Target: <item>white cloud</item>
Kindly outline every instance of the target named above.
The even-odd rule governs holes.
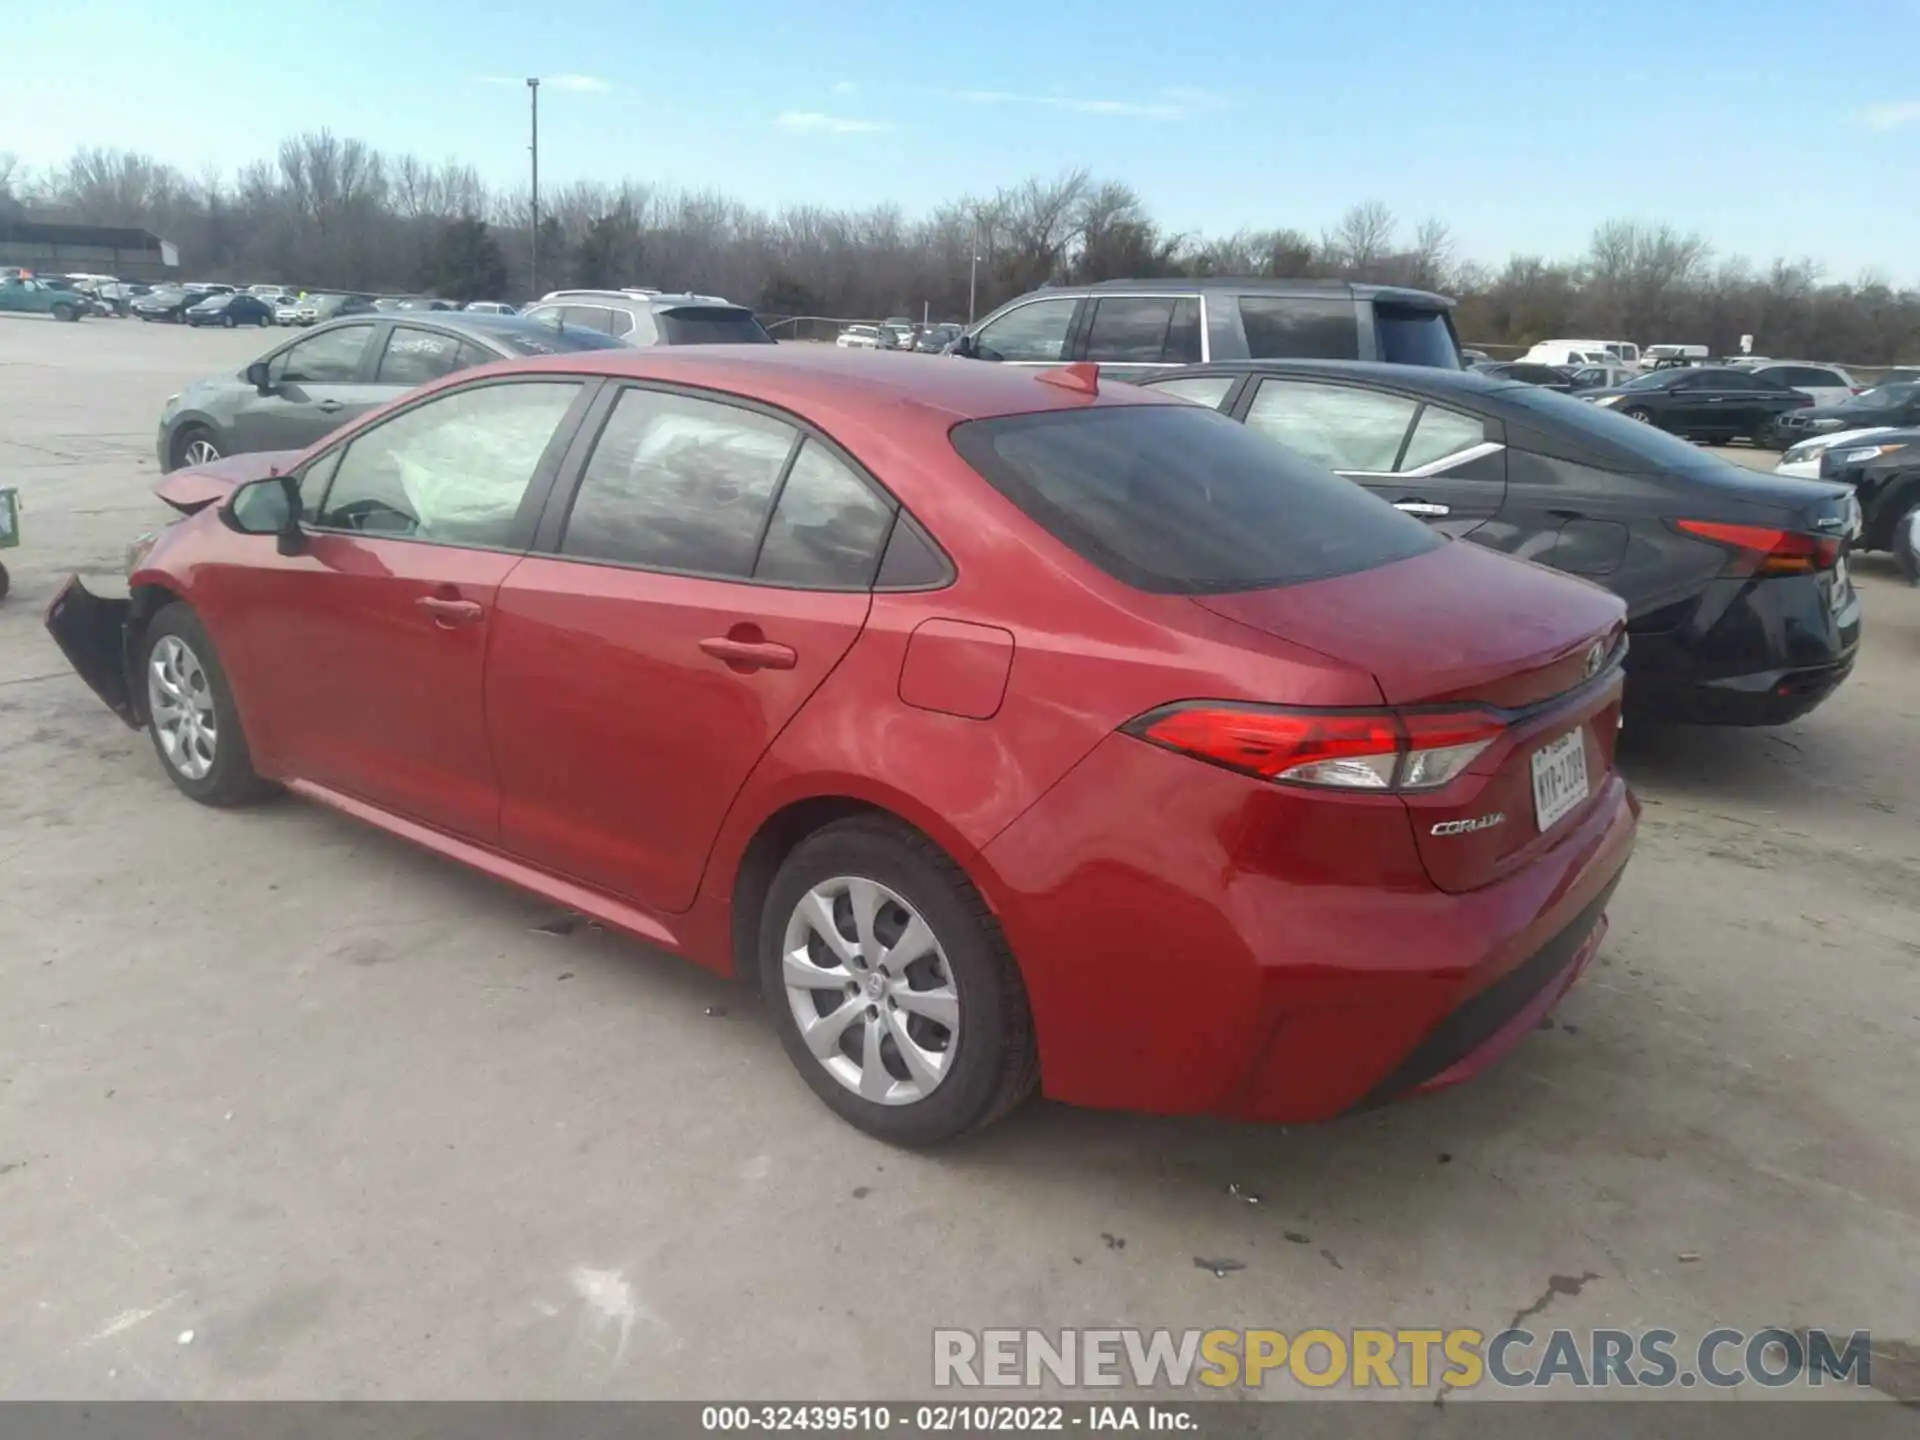
[[[951,92],[954,98],[973,104],[1033,106],[1084,114],[1166,121],[1183,119],[1198,111],[1224,109],[1229,102],[1209,92],[1183,88],[1160,90],[1157,98],[1146,100],[1124,100],[1024,93],[990,90],[970,90]]]
[[[613,88],[610,82],[598,77],[574,73],[564,73],[540,77],[542,87],[572,92],[604,92]],[[511,86],[525,86],[526,77],[485,74],[476,77],[479,82],[490,85]]]
[[[838,116],[818,112],[788,111],[778,115],[775,124],[788,131],[839,134],[874,133],[890,131],[896,127],[890,122]]]
[[[1861,118],[1868,128],[1878,131],[1891,131],[1920,122],[1920,100],[1882,103],[1869,107],[1861,113]]]
[[[833,93],[841,95],[849,95],[855,93],[859,88],[856,82],[849,80],[840,80],[832,86]]]

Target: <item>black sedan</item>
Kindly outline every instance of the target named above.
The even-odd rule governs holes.
[[[1779,437],[1790,444],[1828,432],[1876,427],[1920,427],[1920,381],[1883,382],[1835,405],[1810,407],[1782,416],[1778,428]]]
[[[210,295],[187,308],[183,317],[190,326],[216,325],[227,328],[248,325],[264,328],[275,324],[275,310],[265,300],[247,293]]]
[[[1854,664],[1862,610],[1845,565],[1845,541],[1858,512],[1843,485],[1756,473],[1572,397],[1472,372],[1351,362],[1265,361],[1190,367],[1144,383],[1222,410],[1451,535],[1594,580],[1623,598],[1629,607],[1628,712],[1637,719],[1741,725],[1782,724],[1812,710],[1842,682]]]
[[[167,401],[160,419],[156,453],[163,472],[245,452],[302,449],[339,426],[427,381],[494,360],[625,346],[611,335],[585,327],[559,328],[514,316],[426,312],[356,316],[320,325],[272,349],[239,372],[224,372],[193,383]]]
[[[1896,535],[1901,521],[1910,514],[1920,514],[1920,428],[1880,430],[1853,443],[1837,443],[1820,457],[1820,479],[1850,485],[1862,511],[1862,534],[1855,544],[1858,549],[1883,551],[1896,549]]]
[[[1730,367],[1691,367],[1665,370],[1643,375],[1615,388],[1583,391],[1580,399],[1679,436],[1721,445],[1742,437],[1767,448],[1782,448],[1777,423],[1788,412],[1812,406],[1808,395],[1748,370]]]
[[[130,307],[131,313],[143,321],[181,321],[186,310],[208,298],[208,291],[167,287],[157,289],[132,301]]]

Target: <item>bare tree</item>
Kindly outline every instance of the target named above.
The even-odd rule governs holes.
[[[1391,210],[1384,202],[1373,200],[1355,205],[1345,212],[1337,226],[1323,236],[1323,248],[1333,262],[1346,273],[1359,278],[1368,278],[1376,274],[1390,253],[1397,222]]]

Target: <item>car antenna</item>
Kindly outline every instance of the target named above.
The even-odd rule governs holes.
[[[1068,364],[1057,368],[1040,371],[1037,376],[1040,381],[1091,396],[1097,396],[1099,392],[1099,366],[1093,362],[1082,361]]]

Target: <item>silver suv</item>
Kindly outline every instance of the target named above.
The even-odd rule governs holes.
[[[551,292],[521,312],[525,318],[563,326],[597,330],[636,346],[730,343],[775,343],[749,309],[716,296],[637,289],[611,290],[563,290]]]

